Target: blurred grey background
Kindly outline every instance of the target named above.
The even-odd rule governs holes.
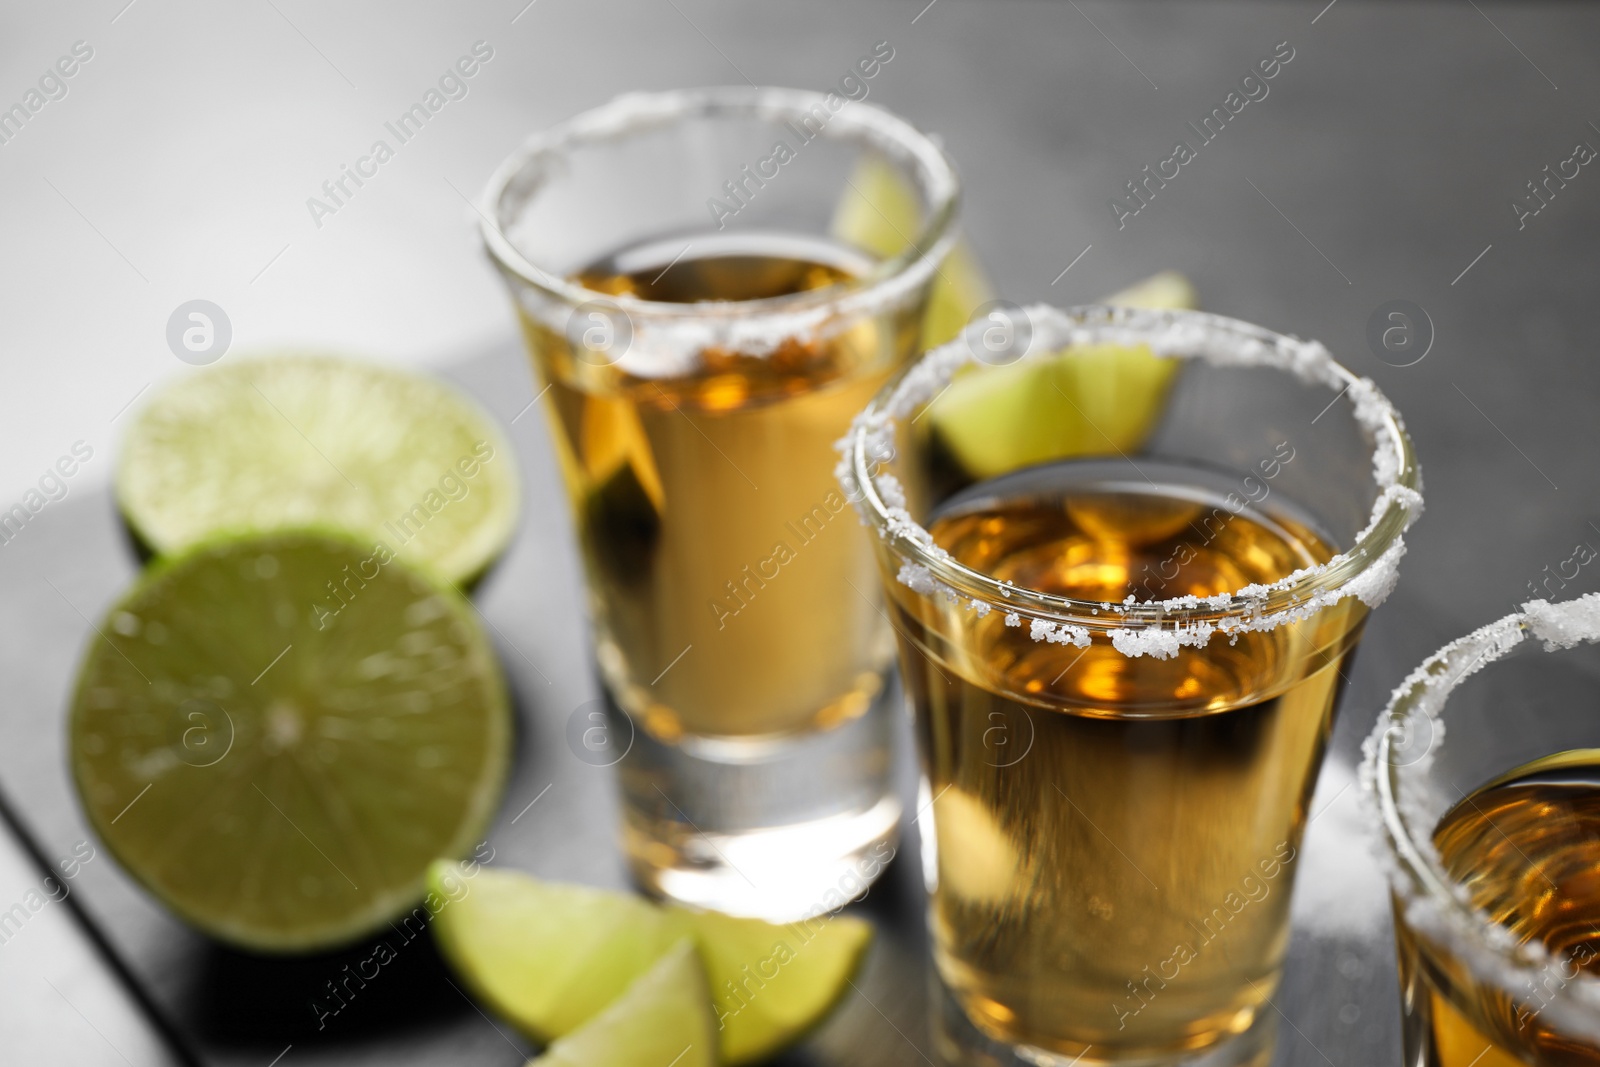
[[[507,860],[548,874],[621,884],[609,781],[549,753],[567,712],[590,694],[570,544],[538,415],[504,295],[478,247],[470,205],[493,167],[529,132],[627,90],[744,82],[825,88],[880,40],[894,48],[869,97],[941,136],[965,177],[964,228],[1001,293],[1017,301],[1085,302],[1162,268],[1189,274],[1206,308],[1326,342],[1348,366],[1375,379],[1403,411],[1425,468],[1428,513],[1414,530],[1399,589],[1368,629],[1304,847],[1278,1064],[1398,1064],[1393,968],[1382,881],[1373,870],[1350,766],[1386,693],[1430,650],[1524,601],[1585,542],[1600,547],[1600,368],[1596,364],[1600,171],[1574,149],[1600,145],[1600,9],[1576,3],[1127,0],[897,0],[871,3],[680,0],[503,0],[438,4],[101,0],[0,8],[0,109],[0,149],[0,511],[22,500],[47,468],[81,441],[94,455],[0,552],[0,795],[44,863],[58,862],[86,835],[62,763],[62,713],[72,671],[95,618],[134,571],[106,495],[122,416],[161,381],[192,372],[167,345],[168,318],[191,299],[216,303],[231,325],[230,352],[286,345],[342,349],[440,370],[477,391],[512,430],[527,471],[528,517],[517,548],[480,594],[522,701],[525,752],[511,810],[553,781],[543,816],[507,832]],[[0,1060],[68,1064],[240,1063],[518,1063],[525,1050],[421,970],[422,993],[329,1043],[275,1027],[250,999],[279,980],[211,950],[161,916],[103,855],[87,865],[67,902],[48,904],[0,946]],[[912,846],[874,905],[887,930],[857,999],[789,1063],[924,1063],[929,1045]],[[316,218],[306,205],[478,41],[494,50],[481,72],[333,214]],[[1293,50],[1279,74],[1134,215],[1111,206],[1235,88],[1261,58]],[[1393,300],[1411,301],[1423,359],[1368,343],[1375,312]],[[0,833],[0,911],[40,883],[21,837]],[[1563,597],[1600,589],[1600,569],[1549,585]],[[140,996],[180,1034],[176,1053],[163,1042]]]

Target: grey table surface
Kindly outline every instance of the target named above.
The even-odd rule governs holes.
[[[511,430],[526,478],[527,512],[516,545],[478,592],[516,694],[520,728],[514,781],[492,837],[500,862],[594,884],[623,885],[613,780],[569,756],[560,736],[568,712],[592,696],[575,559],[546,437],[504,298],[474,247],[463,201],[525,133],[625,90],[740,81],[825,87],[879,40],[895,48],[870,97],[940,135],[964,172],[966,231],[1002,292],[1019,301],[1083,302],[1164,267],[1192,276],[1207,308],[1327,342],[1347,365],[1375,379],[1403,411],[1427,476],[1427,513],[1414,532],[1398,590],[1373,619],[1352,676],[1301,858],[1276,1064],[1396,1065],[1398,1014],[1385,892],[1372,864],[1352,769],[1359,741],[1393,684],[1445,640],[1506,612],[1585,541],[1600,546],[1600,370],[1594,363],[1600,180],[1587,165],[1521,220],[1512,203],[1583,142],[1600,146],[1600,10],[1582,4],[1133,2],[710,3],[705,0],[510,0],[431,7],[352,2],[331,10],[288,0],[224,10],[196,3],[115,1],[0,13],[0,96],[25,89],[79,38],[96,49],[70,86],[0,149],[0,368],[0,484],[7,505],[74,439],[90,440],[102,459],[0,552],[0,792],[38,856],[53,863],[89,837],[65,772],[63,714],[71,676],[97,616],[137,571],[104,485],[122,409],[154,381],[186,373],[162,339],[167,316],[181,301],[203,295],[227,308],[238,348],[283,341],[348,346],[438,368],[479,396]],[[0,1062],[165,1063],[184,1056],[225,1065],[519,1063],[528,1049],[454,992],[431,948],[419,944],[320,1032],[307,1002],[347,958],[262,962],[215,947],[169,919],[103,853],[0,954]],[[916,842],[907,838],[898,862],[862,907],[882,928],[858,994],[786,1064],[920,1064],[931,1054]],[[478,39],[497,50],[470,92],[360,197],[315,227],[303,200]],[[1283,41],[1295,56],[1252,104],[1134,216],[1119,219],[1109,203]],[[1424,307],[1434,335],[1425,359],[1399,368],[1368,347],[1368,319],[1393,298]],[[0,850],[0,906],[16,901],[37,878],[12,835]],[[187,1052],[166,1048],[145,1010],[151,1006]],[[1600,588],[1586,569],[1561,594]],[[549,787],[527,818],[510,819]]]

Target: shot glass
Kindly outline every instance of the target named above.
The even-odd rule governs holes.
[[[787,920],[839,906],[838,894],[859,892],[892,857],[901,804],[891,790],[887,680],[893,657],[866,538],[831,476],[834,442],[888,375],[916,353],[930,286],[954,239],[958,181],[942,150],[899,117],[843,95],[770,88],[717,88],[625,96],[534,137],[494,175],[485,197],[483,237],[518,309],[567,491],[585,568],[594,648],[610,725],[576,731],[621,754],[625,849],[640,885],[666,898],[740,914]]]
[[[875,532],[878,559],[916,722],[923,773],[920,827],[936,970],[953,999],[985,1040],[973,1063],[1091,1064],[1264,1063],[1271,1027],[1254,1025],[1281,974],[1298,846],[1345,670],[1367,615],[1392,588],[1406,528],[1420,511],[1419,474],[1401,422],[1378,389],[1334,363],[1325,348],[1226,318],[1189,311],[1001,306],[887,384],[842,442],[841,480]]]
[[[1600,689],[1600,595],[1557,604],[1540,601],[1455,641],[1428,659],[1397,689],[1367,745],[1362,777],[1382,827],[1393,901],[1403,1020],[1403,1063],[1410,1067],[1565,1067],[1600,1063],[1600,757],[1600,723],[1593,714]]]

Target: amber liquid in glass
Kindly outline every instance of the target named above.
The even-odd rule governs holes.
[[[613,698],[657,738],[671,744],[685,735],[751,740],[827,727],[860,714],[878,692],[892,651],[881,616],[864,533],[833,478],[834,443],[916,341],[916,315],[864,322],[828,339],[786,338],[768,354],[705,348],[691,374],[648,378],[576,358],[568,339],[525,318],[530,344],[549,389],[560,457],[588,570],[600,668]],[[691,242],[661,242],[618,253],[580,273],[575,280],[595,291],[685,304],[766,299],[846,283],[869,266],[858,255],[825,241],[775,235],[764,242],[741,236],[736,251],[713,235]]]
[[[1441,821],[1433,836],[1448,872],[1465,886],[1473,903],[1523,942],[1539,941],[1553,956],[1535,986],[1519,999],[1477,980],[1444,948],[1409,929],[1402,914],[1396,918],[1403,981],[1410,1004],[1408,1023],[1416,1027],[1428,1067],[1589,1067],[1600,1064],[1600,1046],[1560,1031],[1541,1009],[1580,973],[1600,976],[1600,750],[1573,750],[1529,763],[1463,799]]]
[[[1156,1059],[1208,1046],[1247,1029],[1277,981],[1287,942],[1290,882],[1315,776],[1331,726],[1343,662],[1357,641],[1365,610],[1350,600],[1290,627],[1212,640],[1167,659],[1126,657],[1098,635],[1087,648],[1034,640],[997,610],[981,618],[961,605],[894,592],[890,599],[916,712],[931,808],[935,882],[931,910],[939,972],[974,1023],[991,1037],[1089,1063]],[[937,510],[928,525],[936,541],[966,566],[1025,588],[1109,604],[1152,595],[1151,575],[1160,575],[1159,597],[1205,596],[1272,581],[1331,557],[1332,548],[1304,523],[1247,509],[1232,514],[1211,492],[1182,484],[1083,481],[1070,462],[1011,474],[963,491]]]
[[[827,893],[872,880],[891,854],[901,807],[889,781],[891,721],[885,685],[894,654],[866,532],[836,483],[834,444],[892,371],[916,353],[925,294],[873,315],[840,312],[835,301],[877,264],[824,238],[731,232],[649,242],[610,255],[575,276],[590,291],[650,300],[628,349],[588,346],[583,307],[574,310],[578,328],[553,329],[531,314],[523,317],[577,530],[606,710],[589,714],[618,737],[625,849],[641,886],[676,901],[768,918],[791,919],[836,906]],[[759,338],[760,351],[733,350],[714,340],[717,318],[750,311],[739,304],[812,292],[833,317],[816,335]],[[662,304],[682,306],[695,343],[661,345]]]

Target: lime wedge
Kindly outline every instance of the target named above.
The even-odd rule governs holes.
[[[694,935],[712,983],[712,1001],[721,1031],[722,1058],[729,1065],[761,1061],[798,1040],[828,1015],[847,990],[871,942],[871,924],[851,916],[825,914],[808,921],[779,926],[759,920],[673,907],[668,911]]]
[[[1182,274],[1174,271],[1163,271],[1133,284],[1106,297],[1101,303],[1113,306],[1159,309],[1193,309],[1198,307],[1198,295],[1189,279]]]
[[[436,381],[382,367],[330,357],[295,355],[230,362],[196,372],[163,391],[142,412],[129,431],[115,476],[118,502],[134,534],[158,555],[178,552],[221,531],[329,526],[382,542],[402,559],[456,583],[476,577],[503,551],[514,529],[520,484],[510,446],[490,417],[460,394]]]
[[[457,974],[482,1002],[534,1040],[546,1043],[570,1033],[598,1014],[676,941],[662,910],[634,895],[540,880],[518,873],[482,867],[469,882],[457,864],[441,860],[430,871],[430,886],[443,898],[450,884],[470,884],[470,893],[438,913],[433,928],[436,943]]]
[[[986,806],[969,792],[947,785],[932,801],[938,853],[952,861],[939,867],[940,886],[967,902],[1001,908],[1009,899],[1025,897],[1027,881],[1024,852]]]
[[[1094,346],[1075,349],[1070,357],[1033,359],[1002,366],[972,366],[963,371],[930,408],[928,423],[961,466],[975,479],[991,477],[1029,465],[1076,455],[1126,453],[1139,447],[1158,419],[1176,363],[1139,349]],[[1104,304],[1160,308],[1195,307],[1196,299],[1192,286],[1182,275],[1165,271],[1105,299]]]
[[[831,231],[835,239],[854,246],[885,260],[905,250],[923,227],[918,195],[898,170],[880,156],[868,154],[860,159],[835,210]],[[978,307],[993,297],[993,290],[965,241],[959,239],[935,275],[922,325],[921,347],[925,350],[942,344],[957,336]]]
[[[854,917],[828,915],[786,926],[675,907],[662,909],[631,894],[548,882],[522,874],[481,868],[466,895],[439,913],[433,930],[444,957],[481,1000],[529,1036],[544,1042],[572,1032],[598,1014],[678,939],[693,937],[708,975],[719,1030],[722,1063],[741,1064],[764,1058],[795,1041],[825,1017],[847,988],[871,940],[871,925]],[[441,897],[447,886],[467,881],[455,863],[442,862],[434,866],[430,880]]]
[[[511,723],[506,694],[492,651],[466,602],[386,554],[337,536],[307,530],[211,542],[156,566],[108,613],[86,653],[70,712],[70,761],[89,822],[128,872],[179,916],[222,941],[264,952],[308,951],[347,942],[380,927],[423,898],[428,864],[439,855],[463,855],[479,839],[497,806],[507,772]]]
[[[628,987],[620,997],[583,1027],[556,1041],[534,1064],[549,1067],[714,1067],[718,1063],[714,1030],[705,992],[705,975],[691,942],[682,940]]]

